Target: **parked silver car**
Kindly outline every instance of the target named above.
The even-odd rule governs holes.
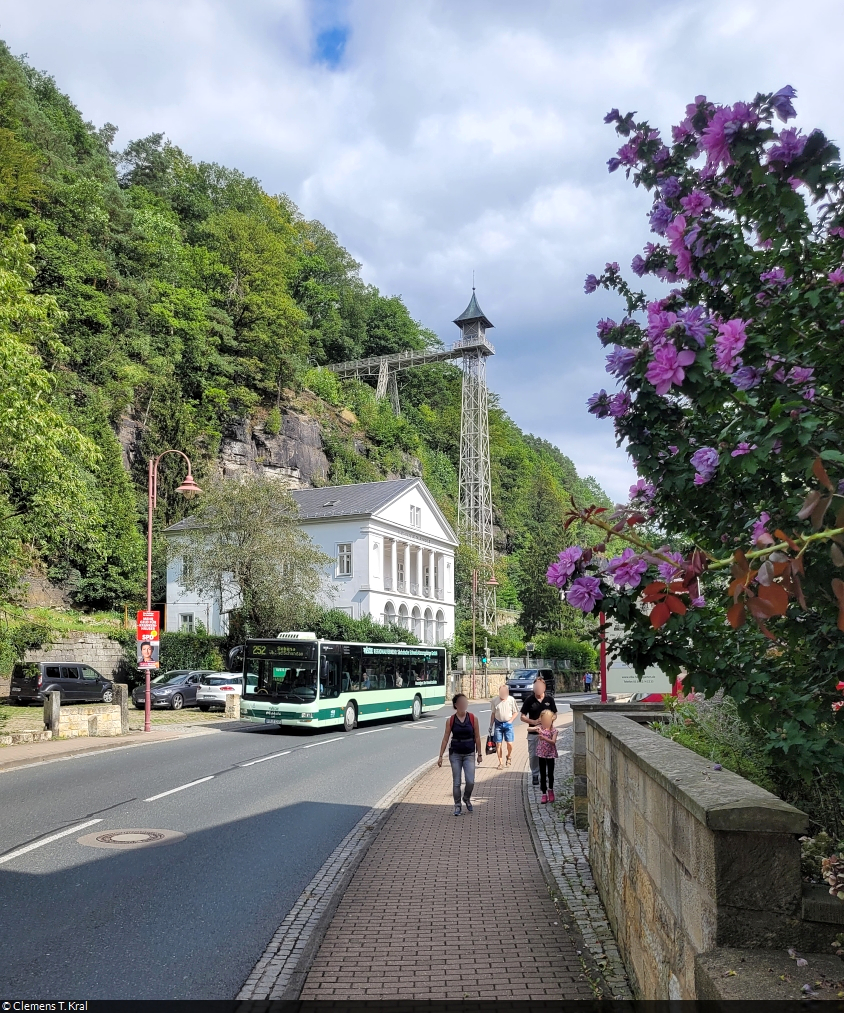
[[[155,675],[151,681],[151,707],[168,707],[174,710],[196,705],[196,696],[202,675],[208,674],[210,670],[174,670]],[[132,692],[132,702],[137,709],[145,709],[145,682],[141,682]]]

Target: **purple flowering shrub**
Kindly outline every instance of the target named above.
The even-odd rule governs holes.
[[[710,693],[721,687],[766,728],[769,748],[805,768],[844,763],[844,714],[837,685],[844,670],[844,225],[844,172],[837,147],[819,130],[802,131],[793,126],[795,90],[789,87],[724,107],[698,96],[668,135],[615,109],[607,115],[623,142],[607,166],[653,194],[649,240],[631,264],[632,284],[614,263],[587,280],[586,290],[614,289],[623,304],[622,322],[602,321],[598,338],[608,349],[607,372],[617,387],[590,398],[589,411],[611,422],[641,476],[628,504],[613,514],[574,509],[572,515],[630,543],[622,555],[582,554],[561,586],[567,597],[575,581],[598,581],[577,587],[572,604],[603,612],[627,630],[620,655],[639,670],[658,663],[672,676],[684,668],[693,687]],[[664,295],[650,297],[634,286],[646,274],[667,284]],[[660,531],[664,546],[639,535],[644,522]]]

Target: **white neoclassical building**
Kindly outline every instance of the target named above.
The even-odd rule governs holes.
[[[421,478],[406,479],[290,491],[299,508],[302,527],[316,544],[332,559],[328,574],[337,593],[333,604],[357,619],[367,614],[380,623],[393,623],[411,631],[424,643],[441,643],[454,635],[454,554],[457,544],[456,536]],[[174,550],[167,572],[167,605],[165,627],[168,631],[192,631],[200,624],[211,633],[225,633],[228,609],[236,605],[236,600],[201,599],[181,584],[183,562]],[[165,535],[175,541],[188,522],[182,521],[168,528]]]

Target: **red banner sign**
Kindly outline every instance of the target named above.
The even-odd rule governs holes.
[[[157,643],[160,638],[160,613],[157,611],[137,611],[137,617],[136,638],[138,642],[145,641],[153,641]]]

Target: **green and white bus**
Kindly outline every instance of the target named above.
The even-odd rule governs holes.
[[[240,710],[242,718],[285,727],[307,727],[318,728],[342,726],[349,732],[360,721],[405,714],[418,721],[425,711],[441,706],[445,701],[446,649],[421,645],[352,643],[321,640],[312,633],[289,633],[273,639],[247,640],[244,649],[244,684]]]

